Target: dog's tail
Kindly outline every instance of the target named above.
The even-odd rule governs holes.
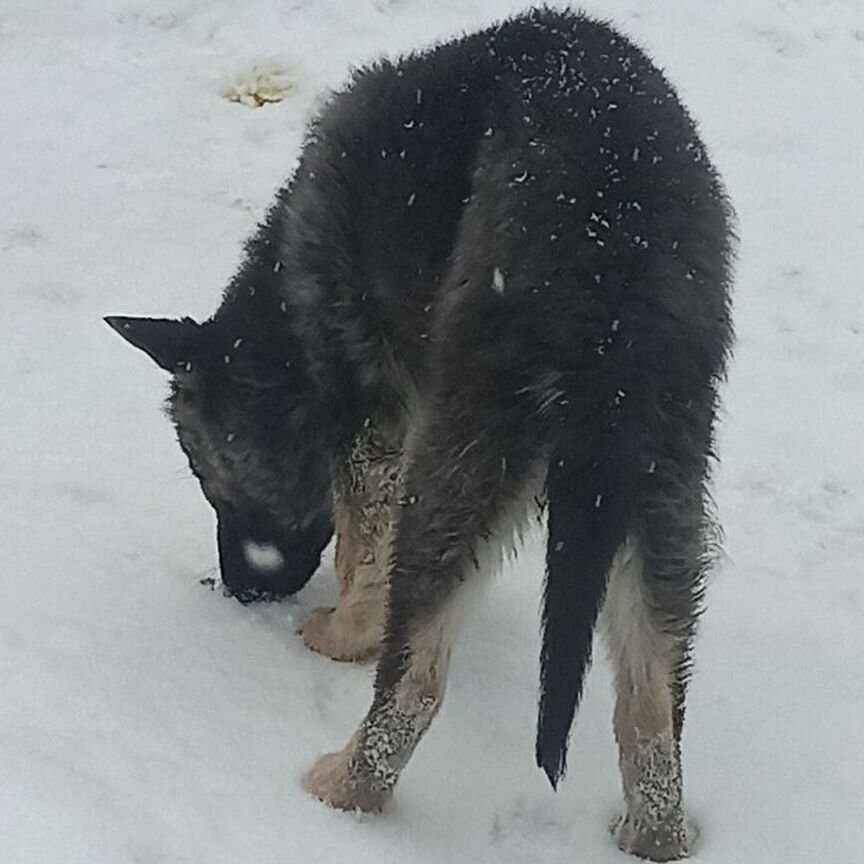
[[[555,789],[566,768],[566,755],[572,721],[582,693],[584,676],[591,660],[593,632],[605,594],[608,574],[615,554],[627,534],[631,497],[626,462],[606,431],[608,439],[585,446],[582,453],[574,452],[573,446],[560,448],[551,461],[547,480],[548,520],[547,572],[543,603],[543,633],[541,655],[541,686],[535,758]]]

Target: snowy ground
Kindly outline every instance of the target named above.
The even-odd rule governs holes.
[[[103,313],[209,315],[238,258],[241,242],[292,165],[305,121],[321,89],[343,80],[350,65],[488,22],[518,6],[493,0],[45,0],[0,2],[0,292],[0,863],[7,864],[290,864],[294,862],[406,862],[410,864],[624,862],[604,829],[619,803],[608,670],[597,663],[573,739],[569,780],[555,797],[532,762],[540,556],[536,541],[498,581],[458,649],[446,707],[407,771],[388,815],[362,818],[328,811],[299,791],[298,776],[317,753],[343,743],[368,703],[372,669],[340,666],[304,650],[294,632],[306,612],[334,592],[330,564],[294,603],[247,609],[197,584],[215,565],[213,520],[158,409],[166,387],[157,369],[100,323]],[[861,860],[864,787],[864,549],[864,291],[864,8],[859,0],[588,0],[584,8],[617,21],[663,63],[698,118],[739,210],[742,242],[737,290],[738,349],[727,395],[717,496],[729,539],[704,621],[685,743],[687,796],[703,832],[697,860],[703,864],[851,864]],[[221,98],[233,77],[263,62],[279,63],[293,86],[286,101],[254,110]]]

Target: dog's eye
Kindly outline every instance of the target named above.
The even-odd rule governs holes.
[[[288,393],[296,392],[302,385],[303,378],[299,373],[299,362],[285,357],[246,357],[241,356],[232,358],[231,363],[226,365],[224,370],[231,382],[244,388],[256,391],[279,389]]]
[[[285,387],[287,379],[283,376],[278,376],[266,377],[231,373],[230,378],[236,383],[255,390],[265,390],[280,387]]]

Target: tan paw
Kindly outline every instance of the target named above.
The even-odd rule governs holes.
[[[680,823],[670,826],[650,827],[639,822],[628,815],[616,821],[612,827],[620,850],[640,858],[658,862],[676,861],[690,856],[697,832],[693,825]]]
[[[376,812],[381,810],[390,794],[365,788],[351,776],[350,763],[351,744],[346,750],[321,756],[302,779],[303,789],[330,807],[348,811]]]
[[[380,651],[380,633],[378,628],[364,626],[354,618],[340,613],[339,609],[321,608],[314,611],[307,619],[300,631],[305,645],[312,650],[338,661],[362,661],[374,658]]]

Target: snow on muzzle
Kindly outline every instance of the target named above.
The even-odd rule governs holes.
[[[221,578],[226,592],[243,603],[279,599],[300,590],[319,566],[321,554],[332,536],[332,526],[327,518],[317,520],[303,530],[287,531],[275,526],[265,518],[224,507],[217,510],[217,538]]]

